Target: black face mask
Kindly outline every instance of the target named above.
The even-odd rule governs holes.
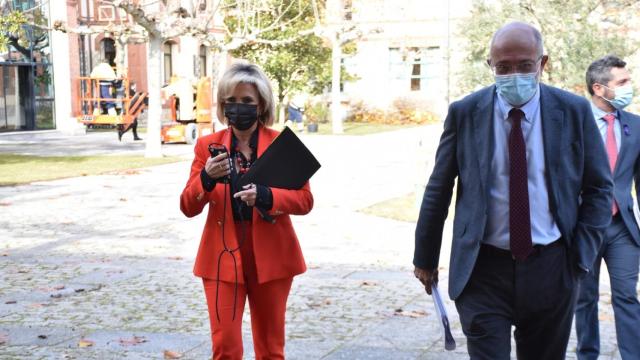
[[[250,128],[256,122],[258,117],[257,110],[257,105],[248,104],[240,103],[224,103],[224,115],[228,120],[231,126],[232,126],[239,130],[246,130]]]

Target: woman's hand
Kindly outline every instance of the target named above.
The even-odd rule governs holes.
[[[244,202],[248,206],[254,206],[255,204],[257,194],[257,190],[255,185],[253,184],[248,184],[243,186],[243,190],[238,192],[234,194],[234,198],[240,198],[240,200]]]
[[[205,164],[205,170],[208,176],[214,179],[219,179],[230,174],[229,160],[227,159],[228,155],[226,151],[212,158],[208,158]]]

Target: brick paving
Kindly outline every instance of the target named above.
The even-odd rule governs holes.
[[[164,153],[183,157],[185,161],[138,170],[57,180],[0,189],[0,359],[163,359],[165,350],[175,352],[182,359],[207,359],[210,355],[209,326],[202,285],[191,271],[205,216],[187,219],[179,211],[178,198],[188,173],[192,151],[188,145],[164,145]],[[458,349],[446,353],[431,302],[412,275],[413,223],[385,219],[361,213],[364,207],[412,192],[426,177],[425,162],[431,160],[441,126],[432,126],[364,136],[301,136],[324,166],[311,181],[316,204],[311,214],[293,219],[310,270],[295,279],[287,309],[287,358],[293,359],[467,359],[464,339],[452,301],[446,300]],[[115,133],[94,133],[71,137],[53,133],[0,135],[0,152],[43,154],[143,153],[143,143],[124,140],[119,144]],[[601,326],[603,359],[618,359],[608,284],[605,271],[601,288]],[[441,286],[445,287],[450,245],[445,243],[441,259]],[[244,321],[246,359],[253,356],[247,312]],[[574,359],[574,336],[566,358]],[[443,238],[450,239],[449,225]]]

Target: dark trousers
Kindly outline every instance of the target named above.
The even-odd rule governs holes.
[[[518,359],[542,359],[547,360],[564,359],[571,329],[572,318],[577,290],[577,282],[574,277],[563,240],[559,240],[549,245],[533,247],[536,251],[523,262],[513,260],[509,251],[486,245],[482,245],[471,277],[462,293],[455,301],[464,333],[467,339],[467,345],[470,358],[491,360],[510,359],[511,343],[511,327],[515,326],[514,335]]]
[[[600,266],[603,258],[606,263],[609,272],[618,347],[623,360],[640,359],[640,305],[636,288],[638,283],[638,275],[640,260],[640,249],[634,242],[621,217],[615,216],[606,231],[604,242],[591,272],[580,282],[580,290],[576,310],[577,356],[579,360],[597,359],[600,352],[600,345],[598,311]]]

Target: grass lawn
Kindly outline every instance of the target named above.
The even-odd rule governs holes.
[[[180,161],[180,157],[147,158],[140,156],[79,156],[49,157],[9,154],[0,154],[0,186],[23,184],[37,181],[50,180],[69,177],[85,176],[145,167]]]
[[[363,123],[347,122],[343,122],[344,135],[364,135],[389,131],[407,128],[416,126],[414,125],[402,125],[380,124]],[[317,134],[324,135],[332,134],[332,123],[319,123],[318,130]]]
[[[343,127],[344,133],[341,135],[364,135],[413,127],[418,125],[401,125],[379,124],[344,122]],[[320,123],[318,127],[318,133],[309,133],[305,123],[304,133],[312,135],[332,135],[332,127],[331,123]],[[276,123],[272,127],[280,132],[283,128],[283,125]],[[295,124],[290,127],[297,133],[297,127]]]
[[[375,204],[360,210],[359,211],[369,215],[393,219],[394,220],[410,222],[416,222],[418,217],[418,209],[415,208],[415,193],[411,193],[403,196],[389,199]]]

